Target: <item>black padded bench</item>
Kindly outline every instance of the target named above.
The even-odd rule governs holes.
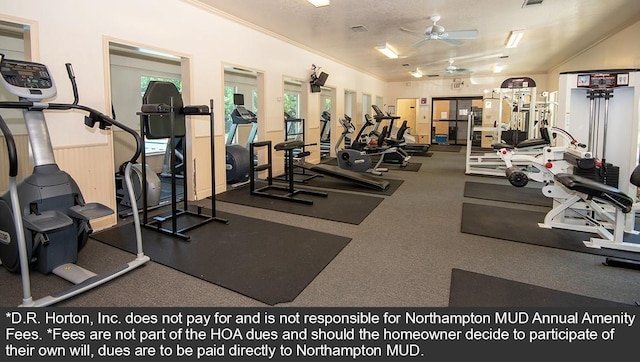
[[[619,209],[624,213],[628,213],[631,211],[634,201],[633,199],[616,188],[603,184],[588,178],[572,174],[562,173],[554,176],[556,181],[560,183],[565,187],[570,190],[585,194],[590,198],[595,198],[609,203]]]

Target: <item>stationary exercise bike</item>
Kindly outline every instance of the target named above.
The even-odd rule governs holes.
[[[78,253],[85,245],[92,230],[90,221],[114,213],[108,206],[97,203],[86,203],[78,186],[71,176],[59,168],[55,161],[54,154],[44,114],[44,110],[58,110],[65,111],[78,110],[89,113],[85,118],[85,124],[92,128],[97,122],[102,130],[115,125],[134,137],[137,145],[136,152],[125,169],[125,180],[129,194],[134,194],[131,178],[132,163],[140,156],[142,141],[136,132],[94,109],[78,104],[78,93],[71,65],[67,63],[67,69],[75,97],[73,104],[46,103],[42,101],[56,96],[55,83],[46,65],[26,61],[5,59],[0,53],[0,82],[10,93],[19,97],[18,102],[0,102],[0,109],[22,109],[29,139],[34,166],[33,173],[18,183],[16,179],[18,166],[17,153],[10,130],[0,116],[0,126],[5,135],[10,162],[10,190],[0,197],[0,259],[7,270],[21,273],[23,292],[22,306],[46,306],[76,295],[105,283],[142,265],[150,259],[143,253],[139,219],[137,213],[133,214],[136,233],[137,254],[134,260],[99,275],[74,264],[77,260]],[[47,274],[53,273],[76,284],[70,288],[36,300],[31,296],[30,277],[31,269]],[[131,198],[132,206],[137,210],[136,199]]]
[[[335,151],[339,167],[346,170],[358,172],[367,172],[376,175],[382,175],[382,172],[387,172],[388,168],[381,168],[380,165],[383,161],[384,155],[397,152],[397,148],[384,146],[378,147],[364,147],[355,149],[353,144],[349,147],[345,147],[339,150],[339,146],[347,137],[355,132],[355,128],[351,122],[351,118],[345,115],[344,119],[338,119],[343,128],[343,130],[335,146]],[[386,125],[376,142],[383,144],[386,131]],[[374,166],[371,157],[376,155],[381,156]],[[357,138],[360,136],[360,132]]]

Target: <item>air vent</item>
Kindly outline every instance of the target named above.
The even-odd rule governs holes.
[[[369,30],[363,25],[355,25],[350,27],[353,32],[366,32]]]
[[[523,8],[533,6],[541,5],[543,1],[544,0],[525,0],[522,6]]]

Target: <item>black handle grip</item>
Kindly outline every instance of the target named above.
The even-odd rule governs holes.
[[[18,172],[18,162],[17,151],[14,138],[10,130],[1,115],[0,118],[0,129],[4,135],[5,140],[7,147],[9,163],[10,164],[9,171],[9,177],[16,177]]]
[[[78,104],[79,100],[79,96],[74,72],[71,63],[67,63],[65,64],[67,71],[68,75],[72,86],[74,99],[73,103],[74,105]]]

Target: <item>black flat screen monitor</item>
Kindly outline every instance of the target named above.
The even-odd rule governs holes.
[[[318,86],[323,86],[325,83],[328,77],[328,74],[322,71],[315,81],[314,84]]]
[[[234,94],[234,105],[244,105],[244,95],[242,94]]]

